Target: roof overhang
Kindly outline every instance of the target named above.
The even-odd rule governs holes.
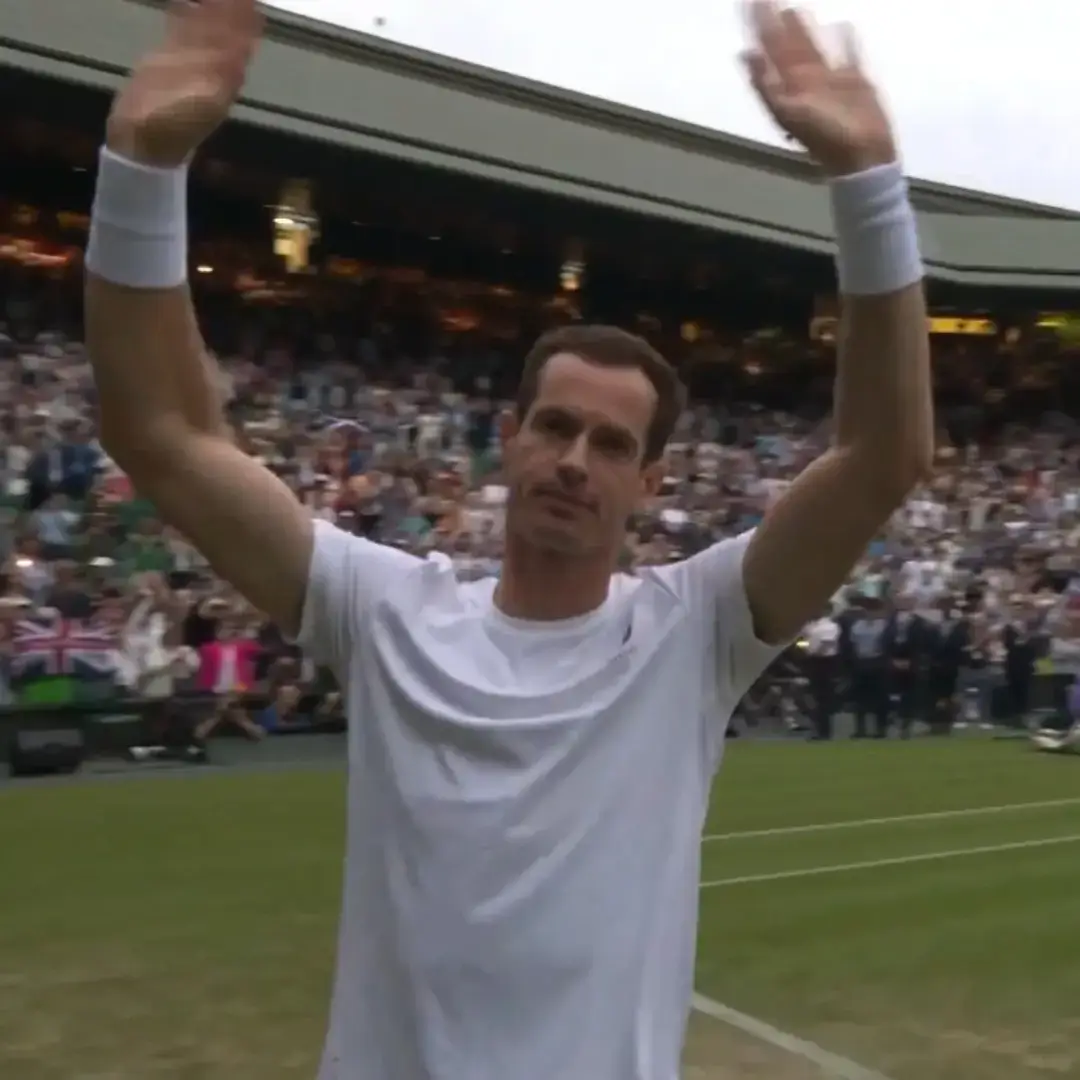
[[[826,255],[833,251],[831,220],[824,187],[810,178],[732,158],[730,139],[683,124],[656,124],[656,118],[440,58],[307,20],[276,14],[234,115],[243,121],[393,157]],[[1062,219],[919,211],[924,257],[933,278],[964,285],[1080,289],[1080,220],[1064,214]],[[71,0],[5,0],[0,63],[82,84],[108,88],[117,85],[137,55],[160,36],[162,15],[156,0],[94,0],[94,18],[72,19]]]

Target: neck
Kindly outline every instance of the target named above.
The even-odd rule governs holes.
[[[508,535],[500,580],[495,593],[495,603],[500,612],[510,617],[535,621],[555,621],[584,615],[599,608],[606,599],[615,558],[606,551],[592,555],[569,555],[539,548],[519,538]]]

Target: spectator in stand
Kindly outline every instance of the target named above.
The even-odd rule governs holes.
[[[87,581],[80,579],[80,566],[69,558],[54,563],[52,584],[42,598],[43,605],[57,611],[66,620],[86,620],[92,617],[94,610],[94,601]]]
[[[258,643],[248,636],[243,613],[235,608],[230,610],[225,600],[212,601],[211,611],[217,616],[218,626],[214,639],[204,643],[198,648],[199,662],[195,687],[201,692],[214,695],[217,704],[212,714],[196,728],[196,741],[203,742],[224,725],[233,727],[252,739],[261,739],[265,733],[264,729],[251,719],[245,699],[256,687],[256,662],[259,651]]]
[[[278,687],[274,692],[269,704],[259,712],[257,722],[267,734],[279,733],[283,730],[307,725],[308,721],[300,712],[301,698],[301,689],[294,683],[286,683]]]

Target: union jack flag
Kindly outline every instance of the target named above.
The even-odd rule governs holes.
[[[106,629],[92,626],[77,620],[40,616],[16,624],[13,637],[12,678],[19,679],[64,675],[86,678],[102,678],[111,674],[114,668],[113,651],[116,642],[113,633]]]

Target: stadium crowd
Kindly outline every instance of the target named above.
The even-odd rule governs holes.
[[[941,426],[936,477],[895,516],[831,607],[747,697],[741,724],[831,736],[836,713],[852,712],[855,736],[907,735],[922,721],[938,733],[961,725],[1028,724],[1036,711],[1069,722],[1068,686],[1080,670],[1080,436],[1072,419],[1049,406],[1068,402],[1068,346],[980,341],[978,363],[953,343],[941,348]],[[216,578],[189,544],[159,520],[94,441],[94,390],[76,321],[21,273],[8,276],[0,308],[0,488],[3,504],[0,634],[4,698],[25,701],[124,693],[166,700],[187,687],[217,697],[197,728],[201,738],[223,724],[251,737],[337,715],[335,688]],[[283,478],[313,513],[361,535],[452,562],[463,576],[499,574],[505,493],[500,474],[500,432],[514,405],[512,348],[471,347],[422,333],[422,300],[408,314],[373,312],[362,329],[343,330],[294,313],[261,318],[219,306],[207,326],[210,341],[218,340],[222,387],[239,442]],[[623,559],[625,570],[678,558],[716,539],[753,527],[829,437],[827,419],[813,407],[767,408],[753,393],[754,360],[741,365],[744,382],[730,398],[692,404],[680,423],[662,493],[637,516]],[[778,346],[755,343],[753,357]]]

